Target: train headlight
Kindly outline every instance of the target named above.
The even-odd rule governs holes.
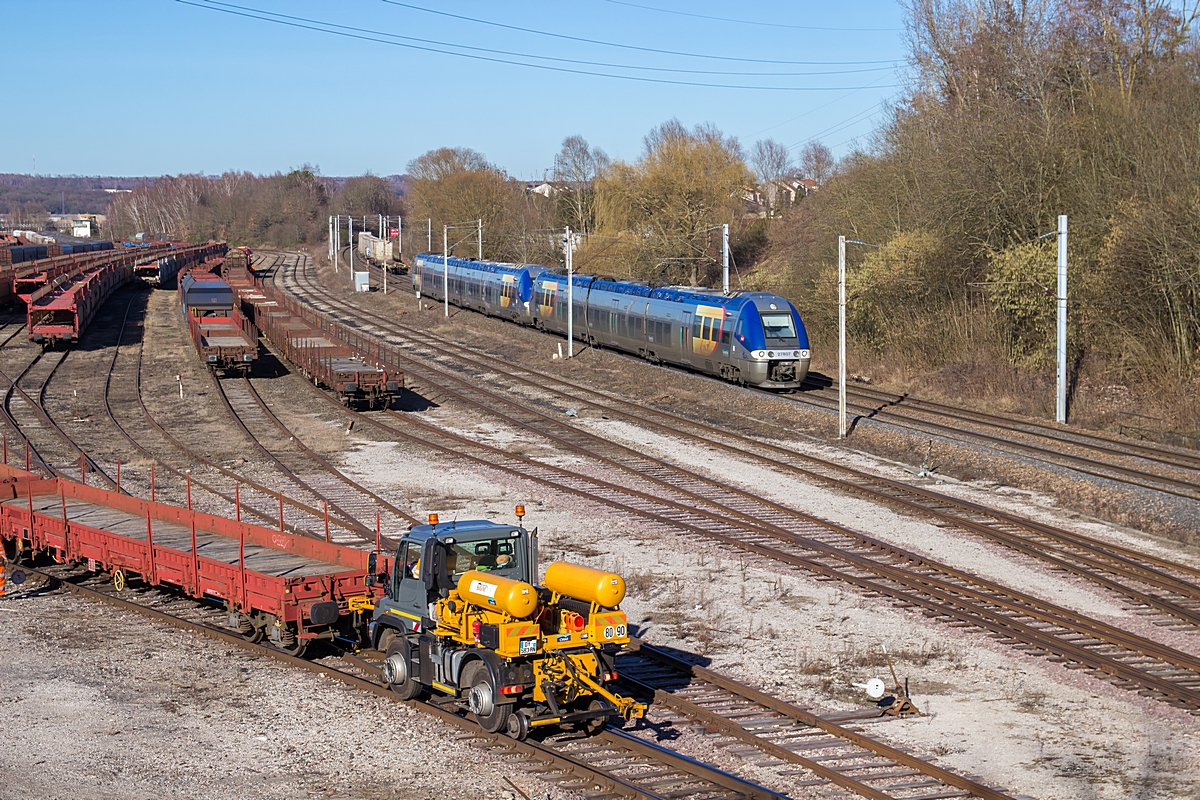
[[[754,352],[754,358],[766,358],[766,351],[759,350]]]
[[[804,350],[800,350],[798,356],[802,359],[810,359],[810,350],[806,349],[802,349]]]

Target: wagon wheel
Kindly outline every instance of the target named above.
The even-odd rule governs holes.
[[[271,640],[271,644],[277,649],[286,654],[298,658],[303,656],[308,646],[308,640],[301,639],[296,636],[294,631],[288,626],[283,626],[281,630],[281,641]]]
[[[264,638],[265,632],[265,627],[254,625],[249,617],[243,614],[239,616],[238,624],[238,631],[242,638],[252,643],[259,643]]]
[[[305,654],[308,644],[307,640],[297,639],[290,645],[275,644],[276,648],[280,650],[287,655],[299,658]]]
[[[117,569],[112,573],[112,582],[117,592],[123,592],[127,585],[127,578],[123,570]]]

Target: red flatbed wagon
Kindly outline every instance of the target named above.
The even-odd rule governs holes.
[[[253,316],[255,325],[283,355],[285,359],[297,367],[317,385],[331,389],[344,404],[361,403],[371,408],[387,406],[403,387],[403,374],[393,353],[374,342],[344,330],[335,320],[265,287],[259,287],[257,291],[241,293],[243,304]]]
[[[0,465],[0,536],[7,559],[39,554],[51,556],[56,562],[85,565],[89,570],[110,572],[119,589],[135,574],[148,585],[167,587],[192,597],[225,606],[231,626],[252,642],[268,636],[273,644],[290,653],[299,654],[314,640],[350,634],[361,627],[360,611],[350,606],[356,598],[371,602],[383,593],[374,576],[388,570],[377,554],[129,496],[56,478],[50,479]]]

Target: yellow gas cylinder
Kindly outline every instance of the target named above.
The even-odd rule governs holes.
[[[516,619],[525,619],[532,615],[537,606],[538,600],[536,589],[529,584],[489,573],[472,570],[465,573],[458,582],[458,593],[465,601],[484,608],[494,608]]]
[[[546,569],[544,582],[545,586],[558,594],[604,607],[611,608],[618,606],[625,596],[626,590],[625,582],[619,575],[565,562],[558,561],[551,564]]]

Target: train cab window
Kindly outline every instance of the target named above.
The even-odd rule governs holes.
[[[770,313],[762,315],[766,338],[770,340],[784,340],[796,338],[796,332],[791,313]]]
[[[739,342],[744,344],[745,340],[743,329],[743,322],[740,318],[735,329],[735,336]]]
[[[722,323],[722,328],[720,331],[720,342],[725,345],[728,345],[730,342],[730,332],[728,328]]]

